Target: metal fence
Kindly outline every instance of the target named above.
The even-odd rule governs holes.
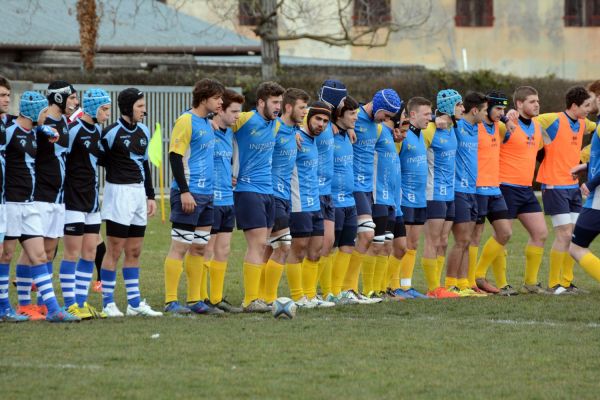
[[[157,121],[161,125],[163,137],[163,162],[162,166],[165,180],[166,195],[171,182],[171,175],[170,166],[168,160],[168,151],[172,126],[179,115],[186,110],[191,107],[192,97],[192,87],[170,86],[134,86],[144,93],[146,101],[148,115],[144,122],[153,134]],[[117,100],[118,93],[130,86],[119,85],[75,84],[74,86],[80,94],[84,91],[90,88],[101,88],[107,91],[110,95],[112,100],[111,115],[110,123],[116,120],[119,115]],[[158,195],[159,179],[158,169],[152,165],[152,181]],[[32,89],[45,94],[48,84],[34,83]],[[101,194],[104,184],[104,169],[100,168],[100,186]]]

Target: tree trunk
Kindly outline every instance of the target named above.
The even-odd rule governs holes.
[[[259,29],[259,35],[261,39],[261,57],[262,63],[261,72],[263,80],[273,80],[276,78],[279,65],[279,52],[278,41],[272,38],[277,36],[278,30],[277,12],[276,7],[277,7],[276,0],[260,0],[261,9],[262,15],[266,17],[266,19]]]
[[[96,52],[96,46],[98,30],[99,20],[96,7],[96,0],[77,0],[77,20],[79,25],[80,43],[80,53],[84,69],[88,72],[94,70],[94,60]]]

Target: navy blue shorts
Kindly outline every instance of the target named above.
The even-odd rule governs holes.
[[[323,219],[320,209],[319,211],[301,212],[292,212],[290,219],[290,232],[292,237],[298,237],[296,238],[315,236],[324,236],[324,228]]]
[[[290,215],[291,211],[291,201],[287,200],[274,196],[275,215],[274,219],[273,232],[277,232],[281,230],[289,228]]]
[[[334,247],[349,246],[354,246],[357,233],[357,214],[355,205],[350,207],[341,207],[335,208],[335,236]]]
[[[476,196],[474,193],[469,193],[455,192],[455,212],[454,223],[459,223],[474,222],[477,220],[478,212],[478,206]]]
[[[394,206],[388,205],[374,204],[372,209],[373,215],[373,220],[376,225],[374,235],[379,236],[384,235],[388,230],[389,220],[391,219],[395,222],[395,210]]]
[[[260,228],[271,228],[274,223],[275,210],[273,196],[269,194],[265,194],[250,192],[234,192],[234,206],[236,223],[238,229],[245,230]]]
[[[204,195],[191,193],[196,203],[196,207],[192,213],[188,214],[183,211],[181,203],[181,193],[177,190],[172,189],[170,192],[170,204],[171,208],[170,217],[170,222],[177,225],[181,228],[190,231],[194,231],[196,227],[200,227],[211,226],[213,223],[213,195]]]
[[[420,208],[416,208],[401,206],[402,211],[403,213],[403,217],[405,225],[422,225],[426,222],[427,216],[427,207]]]
[[[406,235],[406,228],[404,222],[403,216],[396,216],[395,220],[394,231],[393,229],[394,237],[394,238],[405,237]]]
[[[331,221],[335,221],[335,209],[331,195],[321,195],[320,200],[321,212],[324,219],[325,220]]]
[[[542,190],[542,198],[544,209],[544,213],[547,215],[554,215],[576,213],[580,213],[582,206],[582,196],[579,188],[573,188],[571,189],[546,189]]]
[[[540,212],[543,211],[536,197],[532,187],[522,187],[507,185],[500,185],[500,188],[504,197],[508,210],[508,217],[511,219],[515,219],[520,214]]]
[[[356,205],[357,215],[372,215],[373,196],[371,192],[355,192],[353,193]]]
[[[235,215],[233,206],[214,206],[214,220],[212,225],[211,232],[213,234],[219,233],[232,232],[235,225]]]
[[[496,220],[504,219],[508,219],[508,208],[502,195],[482,195],[476,194],[478,209],[478,214],[477,223],[480,224],[484,223],[486,216],[490,222],[490,223]]]
[[[453,221],[455,216],[455,205],[454,201],[441,201],[431,200],[427,202],[427,219],[443,219],[447,221]]]
[[[577,220],[572,236],[572,242],[577,245],[584,248],[588,248],[589,246],[600,233],[600,210],[598,210],[587,208],[582,208],[581,212]]]

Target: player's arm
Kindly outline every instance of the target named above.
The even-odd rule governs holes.
[[[243,126],[249,121],[254,114],[254,112],[250,111],[252,112],[242,112],[239,117],[235,123],[231,128],[234,133],[235,133]]]
[[[585,125],[585,130],[584,134],[588,134],[592,133],[596,130],[597,126],[598,125],[594,122],[586,118],[585,121],[586,127]]]
[[[432,122],[430,122],[426,128],[421,132],[423,135],[426,148],[430,147],[434,137],[436,130],[436,124]]]
[[[501,143],[506,143],[509,139],[511,134],[509,130],[508,131],[507,126],[504,122],[500,121],[498,123],[499,130],[499,134]]]
[[[149,162],[147,159],[143,161],[143,164],[144,172],[145,176],[144,183],[146,195],[148,200],[153,200],[155,199],[155,195],[154,188],[152,183],[150,165],[149,167]]]

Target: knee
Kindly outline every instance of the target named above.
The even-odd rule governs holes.
[[[548,230],[546,229],[544,229],[533,233],[532,236],[532,240],[539,243],[543,244],[547,239],[548,235]]]
[[[191,256],[204,256],[206,252],[206,246],[194,244],[189,247],[188,251]]]
[[[141,247],[137,247],[137,246],[127,250],[126,253],[127,258],[133,259],[137,259],[140,257],[141,253]]]
[[[505,244],[509,241],[512,235],[512,229],[507,229],[497,233],[496,238],[499,243],[504,245]]]

